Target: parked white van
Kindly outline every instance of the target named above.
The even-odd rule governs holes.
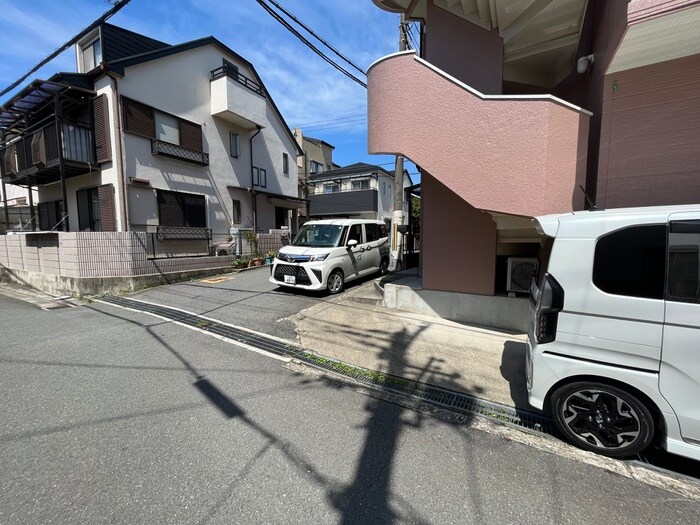
[[[327,290],[332,294],[336,294],[343,290],[345,283],[354,279],[377,272],[386,273],[389,262],[388,236],[385,224],[381,221],[343,219],[310,221],[304,224],[290,245],[282,248],[272,264],[270,282],[278,285],[313,290]]]
[[[537,229],[546,237],[539,277],[531,289],[531,319],[528,337],[527,376],[530,404],[537,408],[551,411],[560,429],[570,441],[580,447],[614,457],[624,457],[636,454],[652,443],[655,437],[670,452],[700,461],[700,205],[638,208],[580,212],[534,218]]]

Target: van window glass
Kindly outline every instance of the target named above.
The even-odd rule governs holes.
[[[539,255],[538,254],[539,265],[537,279],[537,287],[541,288],[548,267],[551,254],[554,242],[554,238],[550,237],[545,237],[544,241],[540,248]]]
[[[376,241],[380,238],[379,233],[379,229],[377,224],[365,224],[365,228],[366,242],[372,242]]]
[[[357,224],[350,226],[347,242],[348,241],[353,240],[357,240],[358,244],[362,243],[362,224]]]
[[[699,303],[700,299],[700,221],[672,222],[669,235],[668,276],[667,299],[673,301]]]
[[[646,225],[623,229],[604,236],[596,244],[593,272],[593,282],[601,290],[610,294],[655,299],[663,299],[665,267],[666,237],[666,225]]]

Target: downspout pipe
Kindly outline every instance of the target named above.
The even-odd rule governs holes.
[[[251,187],[252,202],[253,224],[254,233],[257,233],[257,194],[254,188],[253,171],[254,166],[253,151],[253,139],[262,131],[262,127],[258,125],[256,132],[251,135],[249,140],[250,146],[250,165]]]
[[[102,65],[104,73],[110,78],[110,82],[113,86],[113,92],[114,98],[113,109],[114,129],[115,141],[118,147],[118,155],[115,151],[115,159],[119,182],[118,186],[121,204],[120,209],[120,215],[122,227],[122,231],[129,231],[129,224],[128,220],[129,214],[129,209],[127,185],[124,169],[125,161],[122,134],[122,125],[120,105],[121,106],[118,85],[118,78]]]

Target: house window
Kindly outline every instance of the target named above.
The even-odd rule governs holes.
[[[116,227],[113,198],[113,186],[110,184],[98,187],[76,191],[76,195],[78,214],[78,225],[80,231],[116,231]]]
[[[238,158],[240,154],[240,150],[239,133],[230,133],[230,156],[233,157]]]
[[[324,184],[323,188],[325,194],[340,192],[340,185],[336,183],[331,183],[333,184]]]
[[[83,72],[89,72],[102,62],[102,55],[100,38],[82,47],[82,52]]]
[[[323,165],[315,161],[311,161],[310,166],[310,173],[313,174],[323,172]]]
[[[266,170],[258,167],[253,167],[252,176],[253,182],[253,186],[257,187],[266,188]]]
[[[287,153],[283,153],[283,174],[288,175],[289,173],[289,158]]]
[[[176,117],[157,111],[155,113],[156,139],[170,143],[180,145],[179,121]]]
[[[240,224],[241,222],[241,201],[239,200],[233,200],[232,213],[232,220],[234,224]]]
[[[370,184],[369,180],[361,180],[359,181],[353,181],[352,184],[352,190],[355,191],[362,190],[366,190],[370,188],[369,184]]]
[[[180,192],[157,190],[157,196],[159,219],[159,225],[166,226],[175,226],[206,227],[206,201],[204,196]]]
[[[61,222],[63,217],[62,204],[62,200],[55,201],[40,203],[38,204],[39,224],[41,230],[54,230]]]

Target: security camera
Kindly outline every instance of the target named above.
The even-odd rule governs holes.
[[[590,66],[594,61],[594,54],[590,54],[582,57],[577,60],[577,72],[582,75],[588,71]]]

